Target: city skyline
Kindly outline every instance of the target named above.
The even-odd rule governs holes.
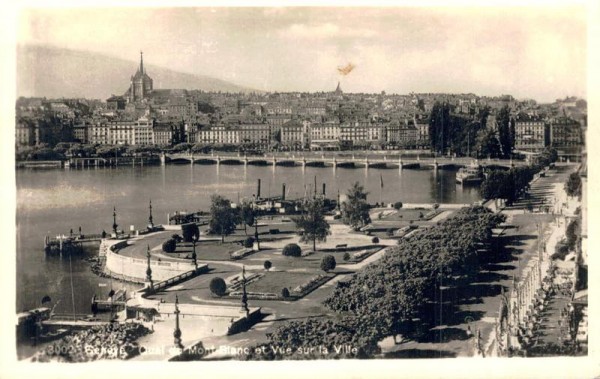
[[[510,94],[518,98],[531,98],[543,102],[571,96],[586,97],[586,28],[584,7],[502,8],[502,14],[496,14],[497,8],[445,8],[441,9],[397,8],[262,8],[150,8],[96,9],[24,10],[19,19],[18,43],[44,45],[95,52],[134,62],[142,49],[148,64],[186,73],[209,76],[261,91],[300,92],[330,91],[339,80],[345,92],[435,93],[474,93],[484,96]],[[350,64],[355,68],[348,73],[338,69],[348,68]],[[95,40],[90,46],[89,37],[93,35]],[[150,28],[144,27],[159,18]]]

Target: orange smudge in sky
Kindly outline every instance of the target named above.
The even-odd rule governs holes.
[[[343,66],[337,67],[338,72],[343,76],[345,76],[349,74],[356,66],[351,63],[349,63],[345,66]]]

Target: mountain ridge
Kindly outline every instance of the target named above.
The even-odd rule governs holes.
[[[80,98],[88,98],[105,99],[113,95],[122,95],[129,87],[131,75],[135,73],[138,63],[133,61],[113,57],[100,53],[68,49],[44,45],[23,44],[17,46],[17,71],[16,75],[17,87],[17,97]],[[219,79],[207,76],[185,73],[158,66],[150,65],[145,62],[145,69],[153,79],[155,89],[179,89],[213,91],[230,92],[262,92]]]

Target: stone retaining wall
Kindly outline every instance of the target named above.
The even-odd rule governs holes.
[[[137,279],[142,282],[146,279],[147,260],[145,259],[126,257],[112,251],[112,249],[106,249],[106,262],[105,266],[108,271],[119,276]],[[166,280],[175,276],[194,269],[194,266],[191,260],[188,262],[162,261],[151,260],[150,265],[152,272],[152,278],[155,282]]]

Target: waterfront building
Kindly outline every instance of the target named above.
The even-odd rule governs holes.
[[[550,144],[557,150],[559,157],[571,160],[579,160],[581,157],[581,151],[583,144],[583,135],[580,123],[568,117],[559,117],[550,121]]]
[[[304,126],[302,122],[296,121],[291,121],[286,123],[281,126],[281,144],[290,147],[296,147],[296,148],[304,146]]]
[[[35,145],[39,143],[39,133],[38,120],[28,119],[21,119],[16,122],[16,136],[15,141],[17,146],[31,146]]]
[[[126,94],[130,102],[135,102],[143,100],[149,96],[153,89],[153,80],[149,77],[144,69],[143,62],[143,52],[140,52],[140,64],[138,69],[136,73],[131,78],[130,82],[130,86]]]
[[[173,132],[174,126],[170,123],[160,123],[156,122],[153,127],[154,141],[155,145],[166,146],[170,146],[173,142]]]
[[[369,138],[368,133],[369,122],[363,122],[355,121],[355,122],[340,124],[340,134],[339,138],[341,144],[358,145],[366,145]]]
[[[381,124],[369,124],[367,127],[367,141],[372,145],[380,145],[385,142],[386,136],[386,132],[385,127]]]
[[[138,145],[147,145],[154,144],[153,120],[146,117],[142,117],[137,120],[117,120],[109,122],[109,138],[110,144],[117,145],[115,144]]]
[[[416,119],[416,117],[414,121],[417,131],[417,136],[416,141],[419,146],[428,146],[430,141],[429,140],[429,124],[426,119]]]
[[[198,129],[198,125],[190,122],[185,122],[184,125],[184,129],[185,141],[189,143],[196,143],[196,137]]]
[[[310,130],[310,148],[314,149],[329,148],[327,149],[335,148],[335,149],[339,148],[340,130],[340,123],[333,121],[329,122],[317,124],[312,124]]]
[[[401,122],[397,120],[394,120],[386,125],[386,142],[391,145],[400,145],[413,143],[413,144],[417,141],[419,133],[412,120],[409,122]]]
[[[85,144],[88,143],[88,133],[90,125],[84,121],[78,121],[80,122],[74,124],[73,127],[73,136],[75,141]]]
[[[268,124],[264,124],[251,123],[247,124],[239,124],[239,133],[240,143],[245,144],[253,144],[260,148],[267,149],[269,146],[271,138],[271,126]]]
[[[204,144],[236,144],[236,145],[240,143],[240,131],[236,129],[227,127],[223,125],[218,125],[218,126],[203,128],[197,131],[196,136],[196,142]]]
[[[524,117],[516,120],[515,125],[515,150],[526,152],[541,152],[547,145],[547,126],[545,122],[539,119]]]
[[[111,143],[110,136],[110,128],[106,120],[95,120],[89,127],[88,136],[90,144],[101,144],[103,145]]]

